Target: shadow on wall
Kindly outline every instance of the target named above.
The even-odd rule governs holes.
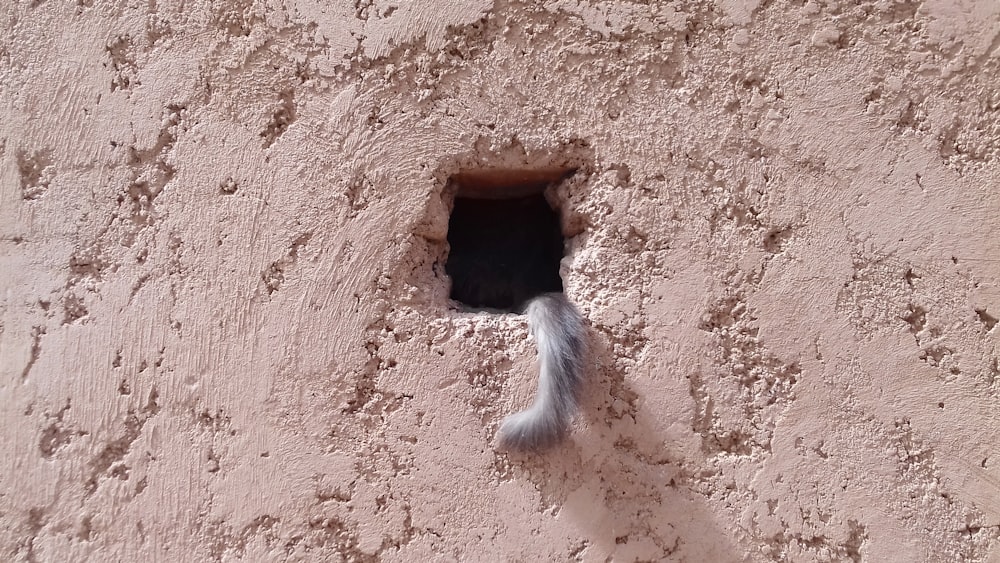
[[[590,341],[593,371],[580,416],[587,421],[587,429],[581,433],[579,426],[562,445],[543,454],[510,454],[511,461],[527,470],[530,479],[541,492],[543,503],[578,530],[581,537],[576,556],[606,558],[617,561],[708,561],[721,563],[743,560],[701,497],[686,486],[692,475],[681,466],[691,462],[665,448],[654,457],[643,453],[633,437],[640,437],[643,442],[655,441],[660,425],[652,424],[650,412],[628,407],[619,419],[607,409],[599,409],[601,400],[610,403],[638,395],[628,387],[623,374],[612,366],[613,352],[592,334]],[[669,444],[680,440],[670,436],[660,436],[660,443]]]

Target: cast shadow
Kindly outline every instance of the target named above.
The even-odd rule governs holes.
[[[621,372],[614,367],[614,356],[607,344],[591,331],[590,342],[588,385],[580,414],[571,434],[561,445],[541,453],[508,453],[510,464],[523,469],[541,493],[544,508],[569,523],[579,531],[580,551],[574,555],[582,560],[639,561],[700,561],[723,562],[744,560],[701,493],[695,491],[699,475],[709,469],[702,458],[685,459],[678,449],[669,446],[682,438],[657,429],[667,426],[654,424],[656,413],[634,406],[638,397]]]

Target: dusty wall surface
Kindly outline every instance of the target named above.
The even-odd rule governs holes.
[[[1000,3],[993,1],[682,0],[670,3],[386,1],[17,2],[0,5],[0,402],[4,438],[0,458],[0,559],[7,561],[559,561],[1000,561],[1000,328]],[[587,320],[591,348],[586,399],[569,441],[544,455],[496,452],[497,424],[530,401],[536,378],[535,346],[522,316],[461,313],[449,308],[445,269],[449,175],[478,167],[578,169],[553,195],[564,211],[569,243],[562,278]]]

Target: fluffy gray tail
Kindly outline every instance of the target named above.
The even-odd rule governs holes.
[[[502,424],[499,433],[499,445],[505,449],[530,450],[546,448],[560,441],[567,432],[569,423],[577,409],[583,378],[586,343],[583,318],[563,293],[548,293],[540,296],[531,301],[527,307],[529,327],[537,343],[540,360],[540,371],[539,382],[534,403],[527,409],[507,417]]]

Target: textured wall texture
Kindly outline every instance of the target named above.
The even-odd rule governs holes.
[[[680,0],[672,2],[385,0],[8,1],[0,3],[0,555],[2,561],[901,561],[1000,562],[1000,4],[994,0]],[[530,401],[536,381],[536,349],[523,316],[461,312],[448,305],[448,178],[459,171],[492,168],[577,170],[549,195],[563,208],[565,288],[586,319],[590,348],[585,399],[569,440],[545,454],[497,452],[498,422]]]

